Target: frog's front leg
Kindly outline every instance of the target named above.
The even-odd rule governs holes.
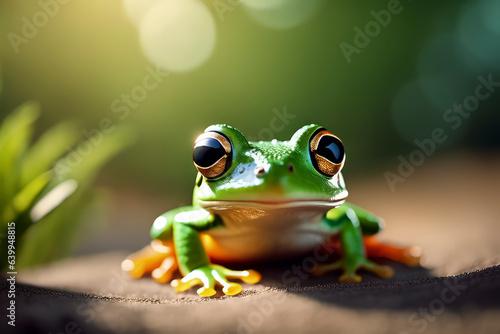
[[[199,232],[196,228],[185,223],[176,223],[174,226],[174,243],[179,265],[179,269],[184,278],[173,280],[171,284],[177,292],[185,291],[196,285],[201,285],[197,292],[200,296],[205,297],[213,296],[216,292],[215,285],[218,284],[222,286],[222,292],[227,295],[235,295],[241,292],[242,288],[238,283],[230,282],[229,279],[236,278],[240,279],[246,283],[254,284],[260,281],[260,274],[253,270],[234,271],[215,264],[211,264],[198,234]]]
[[[334,219],[328,218],[328,214],[324,217],[324,222],[333,229],[338,230],[341,244],[342,258],[335,262],[328,264],[323,264],[319,265],[313,274],[316,275],[321,275],[327,272],[335,270],[342,270],[343,274],[339,277],[339,281],[347,283],[354,282],[359,282],[363,279],[357,273],[357,269],[363,269],[374,273],[380,277],[385,278],[389,278],[394,275],[394,271],[391,267],[377,264],[367,258],[364,246],[362,232],[359,220],[354,210],[348,207],[340,216]]]
[[[164,283],[170,280],[175,270],[179,269],[184,278],[173,280],[171,284],[178,292],[186,290],[196,285],[202,285],[197,294],[206,297],[215,294],[215,285],[220,284],[223,288],[223,292],[228,295],[234,295],[243,290],[239,284],[227,280],[237,278],[246,283],[254,284],[260,281],[261,275],[257,272],[252,270],[236,271],[211,263],[200,240],[199,233],[216,227],[222,224],[220,218],[211,214],[207,210],[190,207],[184,207],[167,212],[156,219],[151,229],[151,236],[153,240],[150,245],[138,252],[131,254],[122,263],[122,269],[136,279],[148,273],[158,282]]]
[[[217,224],[217,217],[211,215],[201,208],[200,215],[206,216],[196,221],[190,221],[181,215],[174,224],[173,229],[173,238],[180,271],[184,278],[173,280],[170,284],[179,292],[184,291],[196,285],[203,285],[196,291],[200,296],[207,297],[216,294],[215,285],[218,284],[223,287],[222,292],[227,295],[235,295],[241,292],[242,288],[240,284],[228,281],[236,277],[246,283],[254,284],[260,281],[261,276],[258,272],[251,270],[237,271],[231,270],[219,265],[212,264],[209,259],[206,253],[200,238],[199,233],[212,227]]]
[[[152,240],[150,244],[141,250],[130,255],[122,262],[121,266],[124,271],[134,278],[139,278],[149,273],[158,283],[165,283],[171,279],[178,267],[173,244],[172,235],[173,225],[175,221],[175,217],[180,213],[194,211],[191,206],[177,208],[167,212],[159,216],[154,222],[150,232]]]

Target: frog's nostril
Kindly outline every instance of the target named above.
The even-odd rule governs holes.
[[[256,167],[254,173],[255,171],[256,176],[259,177],[263,177],[265,173],[265,169],[262,167]]]
[[[290,164],[288,167],[289,172],[293,173],[294,172],[294,168],[293,165]]]

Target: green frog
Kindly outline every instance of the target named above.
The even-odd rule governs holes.
[[[238,279],[251,284],[258,283],[262,276],[255,270],[231,270],[221,264],[231,263],[255,263],[288,259],[305,255],[326,246],[338,245],[340,258],[316,265],[312,274],[319,275],[336,270],[341,270],[340,282],[361,282],[358,270],[362,269],[383,278],[390,278],[395,273],[390,266],[375,263],[368,257],[384,257],[410,265],[418,265],[420,257],[417,247],[400,248],[379,242],[374,236],[383,228],[384,222],[381,218],[346,201],[348,194],[341,171],[346,159],[345,149],[341,140],[321,126],[313,124],[302,127],[287,142],[278,140],[249,142],[239,130],[227,125],[220,124],[210,126],[194,141],[193,162],[198,171],[193,194],[193,204],[166,212],[155,220],[150,231],[152,243],[122,262],[122,269],[137,278],[149,273],[159,283],[168,283],[178,268],[183,278],[171,280],[171,285],[179,292],[201,284],[196,293],[205,298],[216,294],[216,286],[220,285],[224,294],[235,295],[242,291],[241,285],[231,280]]]

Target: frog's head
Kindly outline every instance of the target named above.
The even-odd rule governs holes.
[[[336,207],[343,203],[347,195],[343,178],[340,172],[345,161],[345,152],[341,140],[320,126],[313,124],[302,127],[288,141],[248,142],[241,132],[227,125],[214,125],[209,127],[194,142],[193,160],[198,172],[193,201],[206,208],[223,203],[227,206],[232,204],[240,206],[247,205],[256,207],[269,206],[296,206],[301,205],[329,207]]]

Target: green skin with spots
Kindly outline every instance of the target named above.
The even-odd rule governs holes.
[[[339,202],[339,207],[327,209],[317,224],[322,224],[321,228],[339,236],[343,256],[340,261],[323,265],[325,269],[342,269],[347,276],[354,276],[359,268],[369,268],[377,265],[366,258],[362,235],[373,235],[381,230],[383,222],[380,218],[367,211],[348,203],[343,202],[347,194],[340,171],[335,177],[327,177],[316,170],[311,160],[309,145],[312,135],[323,127],[312,124],[303,127],[296,132],[289,141],[255,142],[248,142],[238,130],[226,125],[214,125],[207,128],[205,132],[214,131],[224,135],[230,140],[232,147],[232,158],[230,167],[219,177],[210,181],[198,173],[193,196],[193,205],[172,210],[162,215],[166,220],[166,224],[151,227],[151,238],[166,241],[173,241],[180,271],[184,275],[197,271],[206,277],[208,281],[213,282],[213,270],[223,277],[225,268],[211,264],[202,244],[199,233],[227,227],[223,217],[213,213],[204,203],[222,201],[229,203],[233,201],[253,202],[264,201],[274,202],[293,201],[308,201]],[[266,173],[264,177],[256,177],[255,167],[263,167]]]

